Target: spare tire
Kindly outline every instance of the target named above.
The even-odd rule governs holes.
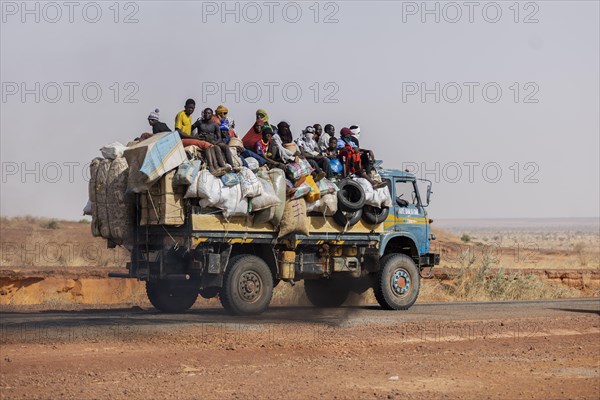
[[[389,208],[387,207],[380,208],[367,205],[363,209],[362,217],[365,222],[369,224],[379,224],[384,222],[387,218],[389,214]]]
[[[334,221],[339,225],[344,228],[347,224],[349,228],[359,222],[363,214],[362,208],[358,210],[353,212],[351,212],[338,210],[333,216]]]
[[[365,204],[366,197],[363,188],[356,182],[348,179],[344,179],[339,182],[338,186],[339,190],[337,194],[338,202],[338,209],[342,211],[354,211],[361,210]]]

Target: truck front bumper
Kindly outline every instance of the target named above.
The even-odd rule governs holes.
[[[440,254],[434,253],[427,253],[422,255],[421,255],[419,259],[419,266],[422,267],[432,267],[440,264]]]

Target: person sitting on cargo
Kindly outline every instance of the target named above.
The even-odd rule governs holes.
[[[256,142],[262,138],[262,127],[265,123],[261,119],[257,119],[253,125],[242,139],[245,148],[252,151],[255,149]]]
[[[373,151],[365,149],[360,147],[360,141],[359,143],[361,129],[358,125],[353,125],[349,128],[352,134],[349,138],[359,149],[361,156],[361,162],[364,169],[367,174],[371,175],[375,170],[375,157]]]
[[[191,99],[186,100],[184,110],[180,111],[177,115],[175,119],[175,130],[178,131],[182,139],[191,137],[192,133],[192,123],[191,116],[195,109],[195,100]]]
[[[344,145],[338,152],[344,168],[343,176],[345,177],[353,175],[364,178],[370,182],[374,189],[378,189],[387,185],[383,182],[376,182],[362,165],[362,156],[360,150],[353,141],[348,138],[352,135],[349,128],[343,128],[340,132]],[[340,147],[339,140],[338,141],[338,149]]]
[[[261,120],[265,125],[269,125],[270,127],[269,118],[269,117],[267,113],[264,109],[258,109],[256,112],[256,118],[257,120]]]
[[[317,146],[318,145],[320,138],[323,133],[323,129],[321,125],[319,124],[314,124],[313,127],[315,130],[314,140],[317,142]],[[322,151],[326,149],[321,149],[319,145],[319,150]]]
[[[294,162],[295,158],[299,154],[297,150],[297,146],[290,148],[291,144],[289,143],[284,146],[283,141],[278,133],[274,133],[271,139],[271,152],[273,155],[273,159],[283,164]]]
[[[159,114],[159,110],[158,108],[149,114],[148,119],[148,123],[152,126],[153,134],[155,134],[163,132],[171,132],[170,128],[163,122],[160,121]]]
[[[282,121],[277,124],[277,132],[281,138],[283,145],[288,144],[293,142],[293,135],[290,128],[290,124],[286,121]]]
[[[223,121],[225,118],[228,128],[228,136],[237,138],[237,135],[234,129],[235,127],[235,122],[228,115],[229,111],[227,107],[223,105],[218,105],[215,110],[215,114],[221,126],[223,125]]]
[[[215,144],[221,141],[221,131],[219,125],[213,119],[213,111],[209,108],[205,108],[202,113],[202,117],[197,120],[192,126],[192,130],[197,128],[197,135],[199,139]]]
[[[326,151],[329,146],[330,139],[335,137],[335,128],[332,124],[327,124],[324,128],[324,133],[323,133],[319,135],[318,144],[321,151]]]
[[[255,153],[255,148],[258,141],[262,139],[262,128],[264,125],[264,121],[257,119],[254,124],[242,139],[243,144],[245,149],[240,155],[245,158],[251,157],[256,159],[259,163],[259,167],[265,165],[267,161],[262,157]]]
[[[339,151],[337,147],[337,139],[334,137],[330,138],[330,139],[328,148],[324,151],[322,153],[330,163],[330,169],[332,175],[342,175],[344,171],[343,166],[339,157]]]
[[[255,152],[257,155],[265,160],[267,165],[274,167],[282,168],[282,164],[273,159],[273,154],[271,151],[271,140],[273,136],[273,131],[271,127],[266,125],[262,127],[262,138],[256,143],[255,148]],[[260,160],[258,159],[256,160],[259,161],[260,166]]]
[[[307,126],[303,132],[301,137],[296,140],[301,156],[307,159],[317,174],[316,176],[318,181],[324,177],[331,178],[332,176],[329,160],[321,154],[317,143],[315,140],[315,129],[311,126]]]
[[[340,131],[340,137],[338,140],[338,149],[343,149],[344,147],[348,145],[352,148],[356,148],[358,147],[352,137],[352,133],[349,128],[342,128]]]

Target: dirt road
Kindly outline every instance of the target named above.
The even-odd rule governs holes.
[[[331,310],[296,307],[273,308],[258,318],[237,318],[228,316],[220,309],[195,309],[183,315],[167,315],[143,309],[122,310],[24,313],[2,313],[0,325],[0,395],[1,399],[24,398],[179,398],[330,398],[347,399],[370,398],[438,398],[507,399],[600,398],[600,299],[494,303],[419,303],[406,312],[390,312],[371,307],[347,307]]]

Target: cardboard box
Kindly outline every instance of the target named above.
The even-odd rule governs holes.
[[[164,175],[160,180],[150,187],[148,192],[141,195],[141,216],[140,225],[180,225],[184,224],[185,217],[184,202],[184,188],[180,186],[173,187],[173,178],[175,174],[175,169]]]

